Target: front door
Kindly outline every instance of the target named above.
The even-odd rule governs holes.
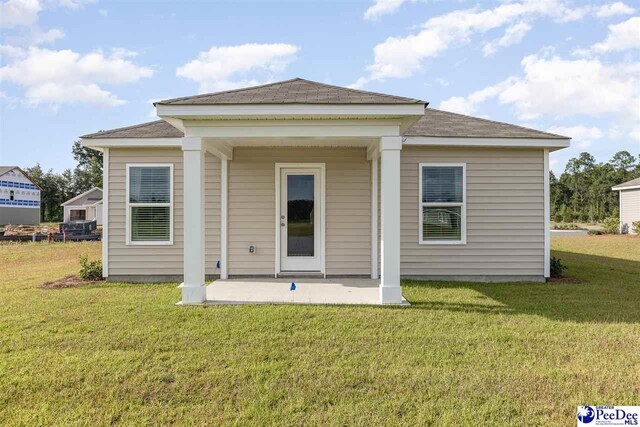
[[[321,169],[317,167],[289,167],[280,169],[279,215],[280,239],[280,272],[318,272],[322,271],[321,252],[322,245],[321,224]]]

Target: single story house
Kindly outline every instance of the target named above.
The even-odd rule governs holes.
[[[527,128],[433,109],[421,100],[338,87],[297,78],[292,80],[241,89],[154,102],[160,120],[82,136],[84,145],[104,152],[103,275],[112,281],[182,281],[182,304],[199,304],[206,300],[205,281],[211,277],[366,277],[379,283],[379,304],[394,304],[402,302],[401,277],[474,281],[544,281],[549,275],[549,152],[570,146],[570,138]]]
[[[40,212],[41,188],[20,168],[16,166],[0,166],[0,225],[14,224],[15,225],[36,225],[40,224]]]
[[[619,204],[620,226],[620,232],[624,234],[629,233],[633,233],[633,222],[640,221],[640,178],[638,178],[613,187],[612,190],[619,191]]]
[[[62,204],[64,212],[63,215],[63,222],[84,221],[96,221],[98,225],[102,226],[103,208],[102,200],[103,196],[102,189],[95,187],[63,203]]]

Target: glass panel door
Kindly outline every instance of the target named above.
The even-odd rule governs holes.
[[[311,167],[298,166],[289,168],[282,168],[280,175],[279,216],[280,240],[280,267],[279,271],[321,271],[322,266],[321,261],[321,231],[322,215],[320,190],[321,172],[318,167]]]
[[[314,256],[315,252],[314,223],[315,194],[315,179],[314,175],[287,175],[287,256],[293,257],[302,256]]]

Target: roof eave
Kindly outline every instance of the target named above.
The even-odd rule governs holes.
[[[455,137],[423,136],[409,135],[404,137],[404,145],[427,146],[467,147],[489,147],[512,148],[541,148],[553,151],[566,148],[570,146],[570,138],[528,138],[514,137],[510,138],[502,137]]]

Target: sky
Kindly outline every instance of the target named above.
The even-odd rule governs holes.
[[[72,143],[83,134],[155,120],[153,101],[301,77],[321,82],[425,100],[432,107],[530,127],[573,137],[571,148],[552,153],[551,166],[556,173],[562,172],[567,160],[587,150],[599,161],[608,161],[614,153],[623,149],[640,156],[640,0],[611,1],[539,0],[488,1],[400,0],[327,1],[126,1],[88,0],[0,0],[0,165],[40,166],[60,172],[75,165],[71,153]]]

